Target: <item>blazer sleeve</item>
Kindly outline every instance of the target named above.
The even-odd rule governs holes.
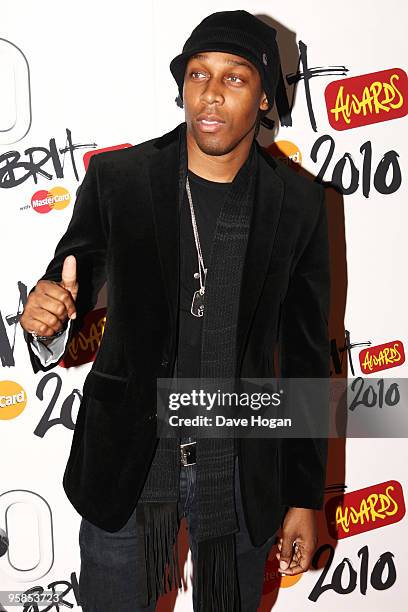
[[[97,155],[93,155],[90,159],[89,165],[82,182],[77,192],[71,219],[65,232],[57,244],[54,255],[40,280],[47,280],[60,281],[64,259],[71,254],[76,257],[77,265],[77,276],[79,287],[76,302],[77,317],[73,320],[68,332],[64,352],[59,355],[58,359],[48,365],[44,365],[32,348],[32,336],[23,329],[23,333],[28,349],[31,363],[34,373],[40,370],[47,371],[55,367],[61,360],[72,336],[82,328],[84,318],[87,313],[93,309],[97,301],[98,294],[106,279],[107,227],[107,220],[100,196]],[[29,293],[35,290],[33,286]]]
[[[320,200],[316,222],[310,238],[294,270],[282,308],[279,350],[279,367],[282,378],[324,378],[328,381],[330,374],[330,342],[328,328],[330,293],[330,268],[327,213],[324,187],[320,185]],[[327,438],[308,438],[282,438],[280,449],[281,489],[282,503],[288,506],[318,509],[323,507],[326,474],[328,442]],[[327,416],[329,409],[329,398],[327,394]],[[326,401],[322,408],[326,409]]]

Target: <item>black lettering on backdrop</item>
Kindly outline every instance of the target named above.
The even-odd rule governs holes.
[[[345,195],[349,195],[356,192],[360,184],[360,173],[362,176],[362,183],[363,195],[367,198],[369,197],[372,174],[371,164],[372,158],[372,146],[370,141],[366,141],[360,148],[360,152],[363,156],[363,161],[361,173],[356,165],[350,153],[346,152],[335,165],[330,179],[330,184],[341,193]],[[395,150],[390,150],[384,154],[375,171],[373,179],[374,188],[380,193],[386,195],[391,194],[398,190],[401,185],[402,179],[400,166],[398,160],[399,155]],[[315,180],[319,182],[323,182],[325,173],[333,156],[335,145],[333,137],[327,134],[319,137],[315,142],[312,147],[310,155],[313,162],[317,163],[317,156],[320,148],[326,142],[330,143],[328,151]],[[344,176],[346,169],[350,175],[349,184],[346,186]]]
[[[62,383],[61,377],[55,372],[48,372],[39,382],[36,392],[36,396],[42,401],[44,398],[44,391],[46,387],[52,379],[56,380],[55,388],[45,411],[33,433],[40,437],[44,436],[50,428],[56,425],[62,425],[69,429],[74,430],[75,424],[72,419],[72,409],[76,398],[82,399],[82,394],[78,389],[74,388],[71,392],[65,399],[62,404],[59,417],[51,418],[51,414],[61,393]]]
[[[377,390],[375,390],[373,384],[371,384],[360,376],[353,380],[351,386],[351,390],[357,393],[350,403],[349,410],[352,411],[360,405],[368,407],[373,407],[377,406],[381,409],[384,405],[389,406],[394,406],[398,404],[400,399],[399,383],[393,382],[385,389],[384,379],[379,379],[377,382]]]
[[[54,609],[57,612],[63,612],[64,610],[71,609],[76,605],[81,605],[79,594],[78,581],[75,572],[71,572],[70,581],[64,580],[56,581],[52,582],[45,588],[41,586],[36,586],[29,589],[24,593],[28,595],[37,593],[41,595],[45,591],[46,593],[51,590],[52,595],[59,595],[59,597],[50,596],[50,605],[46,607],[40,606],[33,602],[27,602],[23,607],[22,612],[49,612]],[[70,593],[73,595],[75,600],[73,604],[64,597]]]
[[[335,66],[321,66],[309,68],[307,54],[307,45],[303,42],[299,40],[299,57],[296,72],[286,74],[286,83],[290,86],[294,85],[290,104],[283,81],[282,66],[279,67],[281,78],[278,82],[275,98],[277,112],[279,117],[280,125],[285,127],[292,126],[292,111],[294,103],[296,84],[302,80],[304,81],[305,93],[308,113],[311,126],[314,131],[317,131],[317,126],[313,108],[312,99],[310,88],[310,80],[316,77],[345,75],[350,70],[343,65]],[[272,130],[274,126],[275,122],[268,117],[264,117],[261,122],[266,128]],[[302,63],[303,71],[298,70]]]
[[[290,85],[294,84],[301,80],[304,80],[305,94],[309,118],[312,129],[317,132],[317,126],[313,109],[311,92],[310,89],[310,80],[316,77],[345,75],[350,70],[343,65],[335,66],[320,66],[309,69],[307,55],[307,45],[301,41],[299,41],[299,59],[297,69],[295,73],[286,74],[287,83]],[[303,67],[303,72],[298,70],[301,63]],[[292,97],[291,110],[293,107],[294,94]]]
[[[334,547],[330,544],[324,544],[317,549],[312,560],[312,565],[316,570],[318,567],[318,563],[322,554],[329,550],[328,559],[314,587],[307,598],[315,603],[325,591],[332,590],[343,595],[353,592],[358,584],[361,595],[366,595],[367,590],[369,567],[369,551],[367,545],[362,547],[357,553],[360,558],[360,565],[359,572],[355,570],[349,558],[345,557],[337,567],[333,571],[331,582],[324,584],[326,578],[334,558]],[[370,575],[370,584],[376,590],[385,590],[391,587],[396,581],[397,576],[393,553],[386,551],[380,555],[373,568]],[[384,570],[387,570],[385,578],[384,575]]]
[[[65,154],[68,152],[75,178],[78,182],[79,178],[74,153],[76,150],[83,149],[96,148],[96,143],[74,144],[72,141],[71,129],[66,128],[66,146],[58,149],[56,145],[55,138],[50,139],[48,148],[40,146],[27,148],[24,152],[28,159],[26,160],[21,160],[21,154],[17,151],[9,151],[0,155],[0,188],[9,189],[17,186],[23,183],[31,177],[33,178],[35,184],[37,184],[39,176],[48,180],[52,180],[55,178],[64,178],[64,170]],[[53,174],[47,171],[42,167],[50,161],[52,162]],[[59,155],[62,155],[62,163]]]

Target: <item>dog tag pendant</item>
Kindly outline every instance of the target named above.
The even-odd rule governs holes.
[[[191,312],[194,316],[198,317],[202,317],[204,313],[204,291],[205,291],[204,287],[194,292],[192,303],[191,306]]]

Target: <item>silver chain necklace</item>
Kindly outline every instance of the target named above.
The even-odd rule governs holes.
[[[193,275],[195,279],[199,278],[200,282],[200,289],[194,292],[191,307],[191,313],[197,317],[202,317],[204,313],[204,298],[207,269],[204,265],[204,261],[201,249],[198,232],[192,199],[188,176],[186,177],[186,189],[189,201],[191,216],[197,254],[199,271]]]

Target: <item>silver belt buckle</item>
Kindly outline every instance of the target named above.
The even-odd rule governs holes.
[[[196,463],[195,450],[197,449],[192,445],[196,445],[196,441],[192,442],[180,444],[181,460],[181,464],[184,466],[192,465]],[[189,461],[190,457],[194,460]]]

